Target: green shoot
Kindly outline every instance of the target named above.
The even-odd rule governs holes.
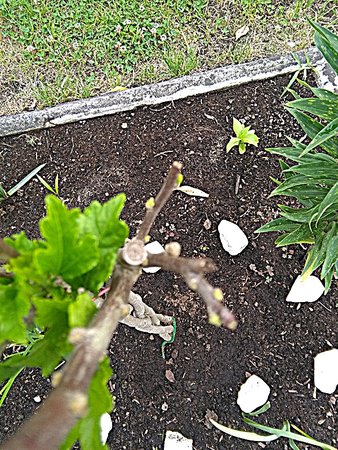
[[[58,197],[59,197],[59,188],[58,177],[58,173],[55,178],[54,184],[54,188],[44,179],[41,176],[37,175],[37,177],[41,184],[49,191]]]
[[[247,144],[256,146],[257,148],[259,139],[257,135],[255,134],[254,130],[250,130],[250,126],[246,127],[240,122],[235,118],[233,118],[233,129],[235,133],[236,137],[232,137],[228,143],[226,147],[227,154],[233,147],[238,146],[240,155],[246,153],[246,146]]]
[[[45,163],[40,165],[33,170],[20,181],[13,187],[9,190],[7,191],[0,185],[0,202],[6,199],[11,196],[32,179],[46,164]]]

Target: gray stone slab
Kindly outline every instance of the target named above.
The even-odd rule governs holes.
[[[304,52],[296,53],[297,59],[292,54],[281,56],[266,58],[243,64],[227,66],[154,84],[133,88],[118,92],[109,93],[86,99],[64,103],[56,106],[30,112],[0,117],[0,136],[6,136],[83,120],[132,110],[138,107],[148,105],[154,105],[177,100],[191,96],[228,88],[258,80],[268,79],[280,75],[295,72],[301,67],[305,67],[308,60],[314,66],[318,67],[321,74],[324,67],[327,73],[322,76],[324,82],[329,84],[332,80],[332,75],[321,55],[316,48],[311,48]]]

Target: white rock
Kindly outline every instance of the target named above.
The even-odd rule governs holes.
[[[193,450],[193,440],[186,438],[178,432],[167,431],[164,443],[164,450]]]
[[[314,383],[317,388],[323,393],[332,394],[336,390],[338,383],[338,349],[334,349],[336,348],[320,353],[314,358]]]
[[[106,443],[109,433],[112,429],[112,421],[110,415],[107,413],[103,413],[105,414],[102,414],[100,419],[101,433],[101,441],[103,445]]]
[[[313,302],[319,299],[323,293],[325,289],[321,282],[318,278],[314,276],[310,276],[303,282],[301,276],[298,276],[291,288],[287,297],[285,301],[298,303],[305,302]]]
[[[34,402],[39,403],[41,402],[41,397],[38,395],[33,398]]]
[[[238,394],[237,403],[240,407],[243,412],[248,413],[253,411],[266,403],[268,399],[270,392],[270,388],[259,376],[253,375],[248,378],[246,382],[242,385]]]
[[[239,227],[239,226],[231,222],[226,220],[222,220],[219,224],[218,229],[220,235],[220,239],[223,247],[229,254],[234,256],[239,254],[248,244],[248,240],[246,236],[243,231]]]
[[[145,250],[150,253],[153,254],[158,254],[164,252],[165,250],[161,244],[157,241],[155,241],[145,245]],[[159,268],[161,267],[146,267],[148,268],[143,268],[144,272],[149,273],[154,273],[161,269]]]

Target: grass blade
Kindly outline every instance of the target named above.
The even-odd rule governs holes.
[[[34,177],[46,164],[44,164],[46,163],[42,164],[37,167],[27,175],[18,183],[12,188],[7,192],[8,196],[11,196]]]
[[[253,442],[270,442],[275,440],[278,439],[278,436],[272,434],[272,435],[263,436],[256,433],[243,431],[230,428],[220,424],[210,418],[210,422],[217,428],[221,431],[231,436],[246,440]]]

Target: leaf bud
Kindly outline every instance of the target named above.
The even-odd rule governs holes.
[[[150,197],[146,202],[146,209],[150,209],[154,208],[155,204],[155,200],[154,197]]]

